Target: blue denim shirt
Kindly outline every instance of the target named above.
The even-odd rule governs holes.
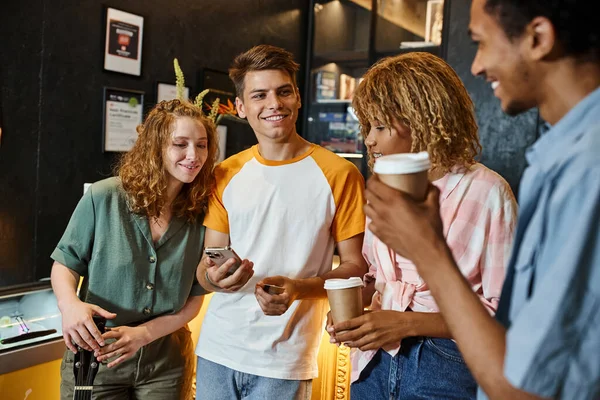
[[[529,165],[522,178],[519,199],[520,211],[512,256],[508,268],[497,317],[507,328],[504,374],[513,386],[543,397],[579,400],[600,398],[600,88],[594,91],[572,109],[531,147],[526,154]]]

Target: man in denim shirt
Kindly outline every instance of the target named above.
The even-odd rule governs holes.
[[[384,185],[375,176],[368,183],[366,213],[372,220],[370,230],[397,252],[412,260],[429,286],[448,325],[481,389],[492,399],[535,399],[539,398],[600,399],[600,34],[590,0],[472,0],[470,35],[479,46],[471,71],[489,81],[505,112],[514,115],[538,106],[541,117],[552,126],[527,152],[529,165],[522,179],[520,193],[520,214],[514,246],[496,320],[490,317],[459,271],[443,238],[438,208],[438,191],[431,186],[425,203],[418,204]]]

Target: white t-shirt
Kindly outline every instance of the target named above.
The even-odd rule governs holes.
[[[352,163],[317,145],[312,145],[306,153],[291,160],[273,161],[262,158],[256,146],[230,157],[215,168],[217,186],[210,200],[204,223],[206,227],[230,235],[231,245],[238,255],[254,262],[254,277],[237,293],[217,293],[213,295],[203,322],[196,353],[200,357],[244,373],[279,379],[304,380],[318,376],[317,360],[318,348],[322,337],[327,309],[327,300],[295,300],[282,316],[265,316],[254,294],[254,285],[265,277],[281,275],[291,278],[307,278],[321,275],[331,270],[334,244],[364,232],[364,181],[359,171]]]

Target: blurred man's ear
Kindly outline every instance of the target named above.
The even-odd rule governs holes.
[[[555,28],[549,19],[545,17],[535,17],[528,25],[525,31],[526,39],[527,40],[526,44],[528,48],[530,58],[537,61],[540,60],[558,55],[560,51],[559,44],[556,40],[556,33]]]
[[[243,103],[239,97],[236,97],[235,102],[237,112],[239,117],[242,118],[246,118],[245,108],[244,107]]]

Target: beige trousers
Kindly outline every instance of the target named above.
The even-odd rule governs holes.
[[[108,369],[105,364],[101,364],[93,383],[92,400],[132,400],[136,399],[153,400],[188,400],[192,398],[192,382],[194,374],[195,358],[193,344],[189,330],[186,326],[141,348],[134,356],[115,367]],[[61,400],[73,400],[74,375],[73,368],[74,354],[67,350],[64,355],[61,366]]]

